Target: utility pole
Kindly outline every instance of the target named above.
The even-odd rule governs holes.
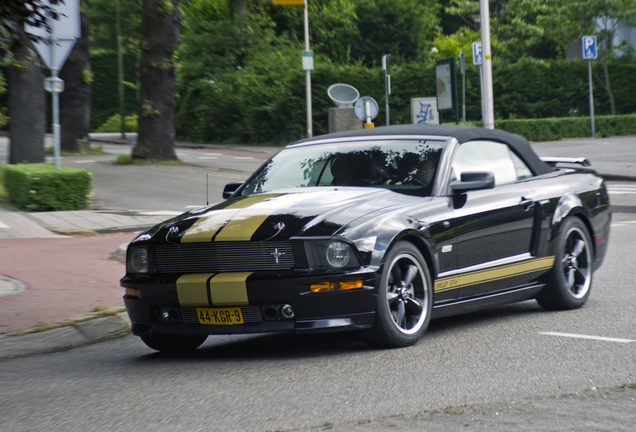
[[[494,129],[494,110],[492,72],[491,49],[490,36],[489,5],[488,0],[480,0],[481,24],[481,32],[483,59],[483,80],[484,92],[483,96],[484,110],[484,114],[483,127],[489,129]]]

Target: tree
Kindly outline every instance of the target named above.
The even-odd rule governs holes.
[[[363,60],[366,65],[378,64],[383,54],[391,54],[393,60],[398,62],[411,61],[422,58],[439,27],[439,19],[437,13],[439,6],[437,2],[433,0],[420,1],[414,0],[408,0],[397,2],[390,0],[373,0],[358,3],[355,10],[356,16],[354,23],[357,29],[356,33],[344,33],[341,42],[344,46],[349,47],[353,58]]]
[[[60,77],[65,83],[65,91],[60,94],[61,112],[61,150],[72,152],[78,151],[78,140],[87,139],[90,131],[90,117],[92,73],[89,55],[89,21],[86,13],[82,10],[80,14],[81,26],[81,36],[76,42],[60,73]]]
[[[14,52],[29,42],[38,42],[41,38],[23,30],[26,23],[27,25],[38,28],[41,27],[51,31],[47,23],[47,18],[58,19],[58,15],[54,6],[65,1],[61,0],[49,0],[50,5],[45,4],[40,0],[3,0],[0,4],[0,37],[4,37],[7,43],[0,43],[0,52],[9,50]]]
[[[180,27],[181,15],[177,7],[177,0],[143,0],[141,55],[139,71],[140,89],[138,136],[137,145],[133,148],[132,157],[142,159],[173,160],[177,158],[174,151],[175,131],[174,119],[176,83],[175,78],[176,63],[174,56],[180,37]]]
[[[44,157],[45,109],[46,100],[43,85],[44,76],[42,63],[23,31],[15,30],[14,35],[18,37],[12,61],[9,67],[9,92],[10,140],[9,164],[23,163],[37,163],[44,162]]]
[[[620,46],[613,46],[612,42],[619,30],[627,26],[636,26],[636,3],[632,0],[573,0],[565,3],[557,0],[541,0],[542,7],[547,13],[543,14],[540,21],[549,33],[556,35],[564,44],[570,41],[580,40],[581,36],[593,33],[597,35],[599,43],[598,50],[604,73],[604,79],[600,81],[608,95],[610,106],[610,114],[615,115],[615,106],[613,94],[610,83],[607,61]]]

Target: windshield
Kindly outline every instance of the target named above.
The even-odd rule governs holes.
[[[251,178],[239,194],[243,196],[274,191],[279,189],[332,186],[381,187],[408,194],[426,196],[431,194],[444,141],[397,139],[311,145],[284,149],[276,155]]]

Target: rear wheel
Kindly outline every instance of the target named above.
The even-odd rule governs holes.
[[[540,305],[548,310],[563,310],[579,308],[584,305],[589,296],[592,284],[593,266],[593,258],[592,243],[586,226],[578,217],[571,217],[564,221],[561,232],[557,240],[555,262],[547,285],[537,298]]]
[[[207,335],[199,336],[173,335],[154,335],[150,336],[142,336],[141,338],[147,346],[158,351],[176,353],[192,351],[196,349],[207,339]]]
[[[363,332],[362,336],[364,340],[372,346],[390,348],[409,346],[415,344],[425,332],[429,324],[432,311],[433,293],[430,273],[424,259],[418,249],[409,242],[399,242],[386,256],[377,296],[376,318],[373,327]]]

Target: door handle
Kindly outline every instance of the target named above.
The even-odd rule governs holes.
[[[524,208],[524,210],[528,210],[534,203],[534,200],[523,197],[521,197],[520,203],[518,204]]]

